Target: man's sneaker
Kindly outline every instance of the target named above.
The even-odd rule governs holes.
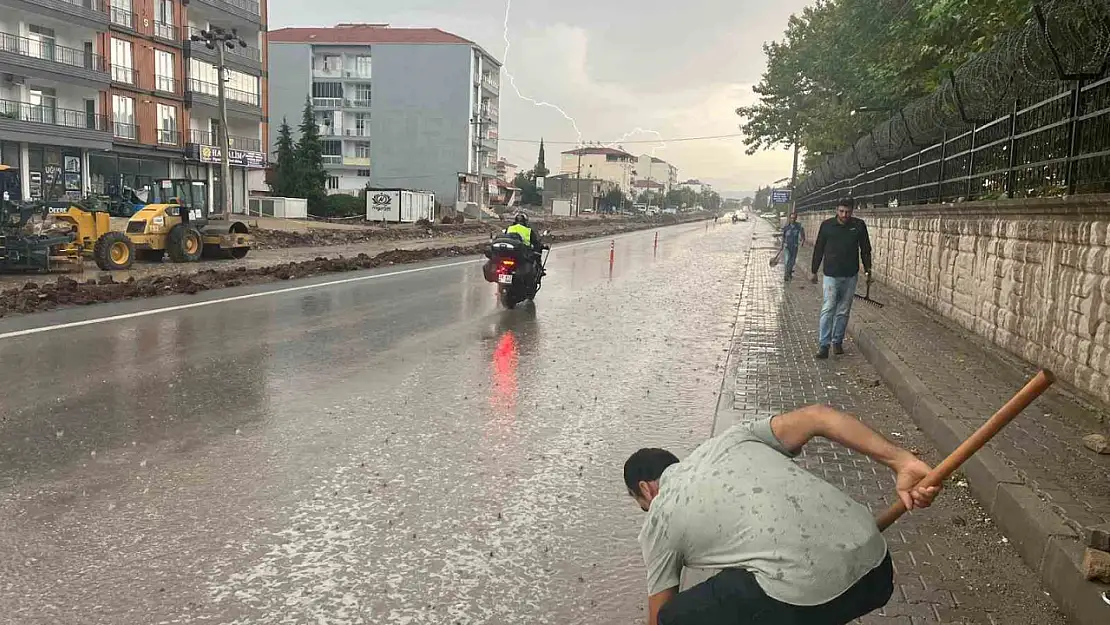
[[[821,346],[815,356],[816,359],[829,359],[829,346]]]
[[[835,343],[833,346],[833,350],[834,354],[839,355],[843,355],[844,351],[842,343]]]

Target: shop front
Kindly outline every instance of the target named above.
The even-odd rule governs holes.
[[[186,145],[186,161],[189,175],[195,179],[208,181],[210,190],[210,206],[214,206],[214,212],[218,212],[224,204],[224,193],[220,175],[221,165],[220,147],[194,143]],[[248,198],[251,186],[250,173],[255,171],[260,172],[267,168],[267,158],[265,153],[245,150],[231,149],[228,154],[231,180],[232,213],[247,214]]]
[[[82,148],[10,141],[0,141],[0,163],[20,171],[21,193],[23,199],[52,201],[79,200],[85,196],[88,188],[88,150]]]
[[[113,198],[120,197],[127,188],[139,192],[145,187],[151,187],[157,179],[183,177],[183,165],[181,159],[136,152],[132,153],[121,151],[104,152],[94,152],[89,154],[90,190],[91,195],[101,195]]]

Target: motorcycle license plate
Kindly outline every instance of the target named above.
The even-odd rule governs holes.
[[[513,284],[513,274],[503,274],[498,277],[498,282],[501,284]]]

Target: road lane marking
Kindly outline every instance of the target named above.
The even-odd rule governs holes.
[[[247,294],[140,311],[135,312],[25,329],[0,333],[0,340],[8,339],[56,331],[175,312],[220,304],[272,296],[391,277],[468,265],[484,261],[483,257],[468,260],[383,273],[359,276],[324,282],[270,290]],[[605,237],[557,246],[554,251],[590,245],[602,245],[606,239],[638,235],[650,231],[643,230],[610,237]]]

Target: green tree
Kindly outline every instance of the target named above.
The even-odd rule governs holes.
[[[276,161],[272,178],[271,191],[279,197],[304,197],[298,168],[296,147],[291,135],[291,130],[286,119],[283,119],[276,143]]]
[[[836,152],[854,143],[860,135],[884,120],[881,115],[850,115],[858,107],[898,108],[936,89],[950,68],[958,67],[974,55],[989,48],[1029,17],[1030,0],[820,0],[789,19],[783,41],[764,44],[768,66],[755,90],[759,102],[740,109],[749,152],[792,145],[796,141],[805,149],[807,169],[820,164],[823,152]]]
[[[541,177],[546,177],[550,172],[545,164],[545,152],[544,141],[541,137],[537,163],[532,173],[532,178]]]
[[[301,125],[299,126],[300,137],[296,147],[296,160],[299,176],[301,197],[307,198],[309,210],[326,211],[325,200],[327,196],[326,188],[328,175],[323,165],[323,148],[310,97],[306,96]]]
[[[539,206],[542,201],[542,197],[537,188],[534,170],[530,170],[526,172],[521,172],[516,175],[513,181],[513,185],[520,189],[520,204],[523,206]]]
[[[602,203],[605,205],[604,212],[616,212],[624,205],[625,197],[622,191],[618,188],[612,188],[602,199]]]

